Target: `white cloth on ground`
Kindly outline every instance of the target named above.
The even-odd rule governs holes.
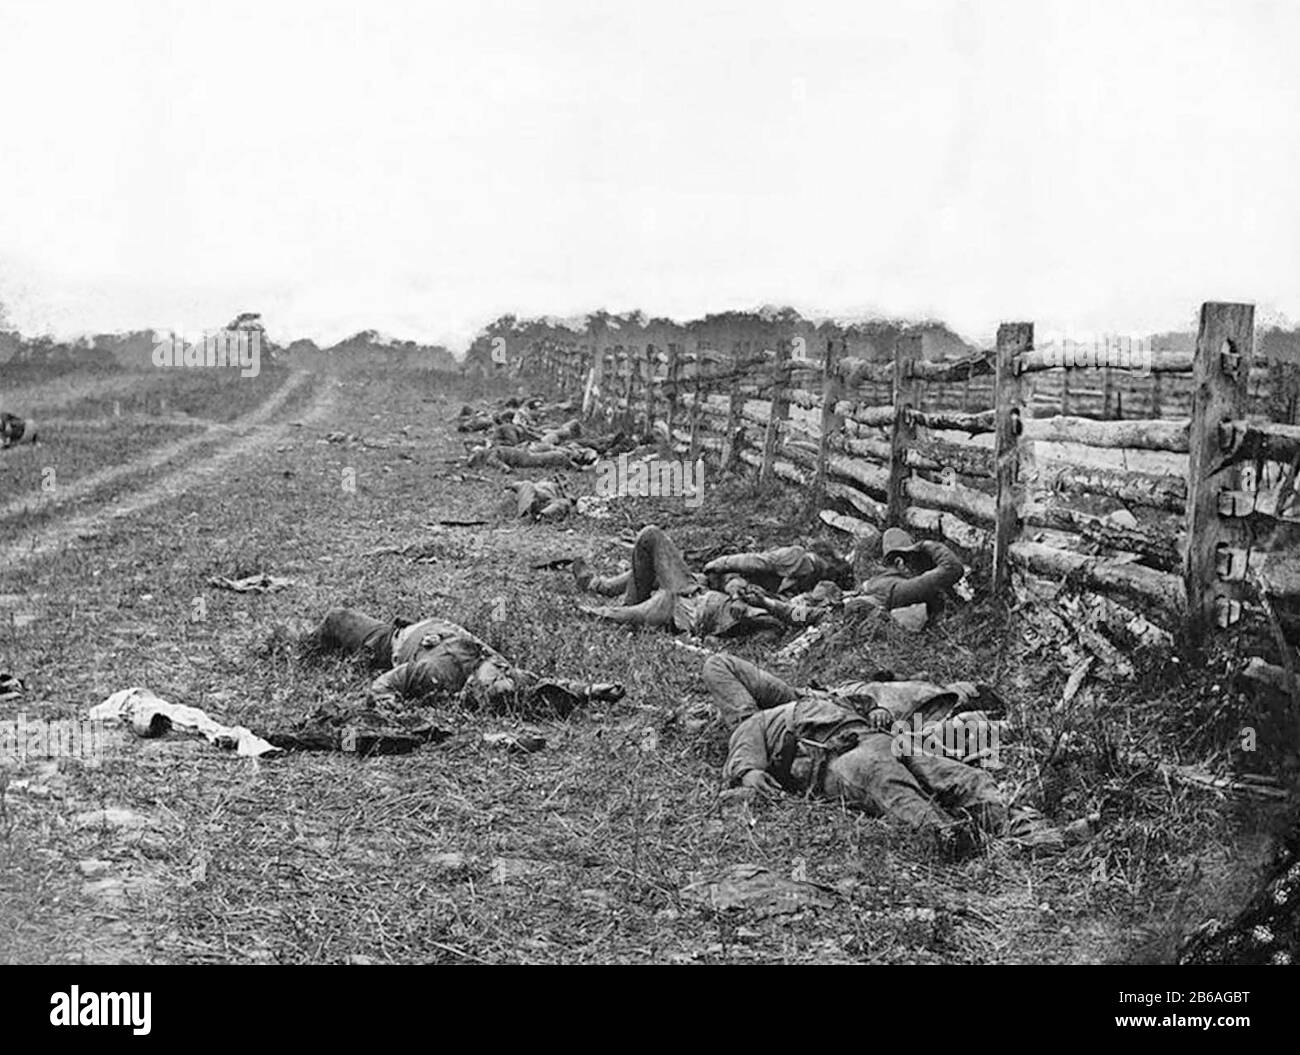
[[[90,710],[88,717],[92,720],[120,720],[128,724],[135,735],[145,738],[161,736],[170,729],[182,733],[199,734],[216,746],[235,750],[238,755],[252,757],[276,757],[284,752],[257,736],[245,727],[222,725],[200,709],[167,701],[145,688],[134,687],[118,691]]]

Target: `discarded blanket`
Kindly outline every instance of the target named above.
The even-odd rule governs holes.
[[[203,736],[208,742],[225,749],[234,749],[240,756],[257,757],[274,757],[284,752],[241,726],[231,727],[220,724],[200,709],[167,701],[145,688],[134,687],[115,693],[89,711],[88,719],[101,721],[119,720],[129,725],[134,734],[143,738],[161,737],[170,731]]]

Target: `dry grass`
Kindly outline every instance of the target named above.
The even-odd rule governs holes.
[[[8,610],[36,616],[20,627],[0,607],[0,667],[30,677],[29,716],[75,716],[116,689],[138,684],[257,729],[357,696],[369,675],[351,660],[308,656],[295,639],[326,609],[342,602],[381,614],[446,614],[537,671],[624,681],[630,692],[619,704],[550,721],[518,715],[445,714],[457,731],[449,741],[404,757],[298,755],[260,764],[185,741],[124,741],[117,757],[98,765],[27,763],[0,814],[0,959],[20,962],[1083,962],[1167,957],[1178,935],[1205,915],[1234,903],[1260,851],[1259,818],[1124,763],[1125,744],[1177,744],[1181,729],[1160,717],[1200,684],[1196,671],[1100,692],[1094,706],[1067,718],[1050,715],[1062,679],[1039,658],[1019,653],[1004,613],[983,602],[951,614],[925,639],[872,622],[844,626],[791,677],[825,679],[886,667],[903,673],[989,681],[993,672],[1023,731],[1007,750],[1006,789],[1064,820],[1098,811],[1103,826],[1091,842],[1053,860],[1031,860],[1002,844],[963,864],[942,863],[887,823],[816,800],[748,801],[722,794],[718,779],[726,734],[713,720],[698,677],[699,658],[663,634],[628,632],[581,619],[567,572],[533,571],[530,564],[588,551],[605,565],[627,555],[621,536],[658,521],[696,558],[722,544],[769,544],[812,522],[797,495],[760,495],[746,482],[709,478],[708,499],[697,512],[669,499],[617,503],[611,521],[520,527],[504,515],[492,485],[459,476],[459,437],[447,430],[462,398],[483,392],[421,376],[342,379],[339,418],[158,506],[109,525],[56,559],[0,572]],[[834,890],[835,908],[763,920],[696,906],[680,893],[687,884],[746,861],[807,877]],[[297,582],[276,596],[239,596],[205,587],[208,577],[267,571]],[[531,728],[548,739],[536,755],[512,755],[484,743],[482,733]],[[77,825],[81,812],[120,806],[140,817],[137,828]],[[381,546],[427,539],[428,563],[364,554]],[[489,519],[487,529],[433,529],[436,519]],[[736,650],[761,662],[771,643],[746,643]],[[359,435],[365,442],[325,442],[331,430]],[[1165,678],[1165,691],[1132,696]]]

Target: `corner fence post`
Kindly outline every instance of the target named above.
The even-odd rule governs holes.
[[[1019,536],[1024,487],[1020,472],[1020,463],[1023,403],[1023,384],[1019,369],[1019,356],[1033,349],[1033,323],[1004,323],[998,328],[995,391],[995,468],[997,495],[993,553],[992,588],[994,596],[1005,595],[1010,575],[1009,550]]]
[[[1193,385],[1189,440],[1184,577],[1188,607],[1187,634],[1190,645],[1199,645],[1214,625],[1229,626],[1239,614],[1244,587],[1242,575],[1248,541],[1247,521],[1236,513],[1241,474],[1238,468],[1214,471],[1225,453],[1221,447],[1219,426],[1224,422],[1244,418],[1247,404],[1247,383],[1253,352],[1253,304],[1207,302],[1203,304],[1193,366]]]

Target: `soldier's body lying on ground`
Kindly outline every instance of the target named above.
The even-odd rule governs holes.
[[[851,611],[864,605],[878,606],[890,612],[895,621],[911,630],[919,630],[944,610],[946,593],[962,579],[965,569],[961,562],[945,544],[935,541],[915,542],[906,531],[895,527],[885,531],[882,542],[882,553],[885,570],[866,579],[852,597],[845,600],[845,609]]]
[[[933,541],[914,542],[905,531],[891,527],[884,535],[886,568],[847,592],[839,591],[837,582],[823,581],[815,588],[788,600],[775,599],[767,590],[741,590],[737,595],[749,603],[763,608],[791,626],[815,625],[837,610],[852,612],[873,609],[885,612],[898,624],[911,631],[919,631],[944,610],[947,592],[964,576],[964,566],[946,545]],[[857,564],[856,551],[848,559],[851,564]],[[750,560],[761,555],[742,555],[742,560]]]
[[[853,588],[853,567],[856,554],[841,556],[825,539],[754,552],[744,552],[719,556],[709,561],[703,569],[708,585],[715,589],[724,589],[732,577],[739,577],[771,596],[788,596],[802,594],[812,589],[820,582],[829,581],[844,589]]]
[[[582,556],[573,561],[573,574],[580,589],[610,597],[622,595],[620,605],[580,606],[580,612],[635,627],[663,628],[697,637],[733,637],[765,631],[783,631],[795,604],[764,597],[764,604],[754,604],[745,597],[759,597],[758,589],[739,576],[731,577],[722,591],[709,586],[704,575],[690,572],[681,551],[661,528],[648,525],[636,537],[629,571],[613,576],[596,576]]]
[[[555,468],[588,469],[601,457],[636,449],[635,441],[622,432],[606,435],[583,434],[575,419],[567,426],[547,431],[531,439],[523,439],[525,433],[513,426],[497,426],[497,430],[510,429],[508,436],[518,442],[493,441],[480,445],[468,445],[467,463],[471,467],[485,465],[495,468]]]
[[[499,402],[495,407],[476,410],[468,405],[463,405],[457,419],[457,430],[461,432],[486,431],[496,425],[508,424],[531,428],[557,415],[571,416],[577,407],[570,401],[548,404],[540,397],[511,397]]]
[[[594,465],[600,455],[595,450],[575,442],[558,445],[535,442],[524,445],[516,446],[490,444],[470,449],[465,463],[471,468],[488,467],[503,470],[523,468],[563,469],[584,470]]]
[[[522,480],[513,482],[508,488],[515,496],[516,518],[534,521],[550,521],[564,519],[576,509],[576,501],[568,495],[563,480],[546,479],[537,481]]]
[[[622,686],[614,683],[587,684],[567,679],[543,677],[517,666],[459,624],[435,618],[412,623],[398,619],[385,622],[352,609],[340,608],[329,612],[310,640],[320,651],[340,651],[364,656],[378,673],[364,700],[352,705],[323,707],[291,728],[269,734],[266,739],[275,746],[290,749],[340,750],[361,728],[376,753],[393,753],[447,735],[421,709],[449,704],[563,716],[588,700],[617,700],[625,694]]]
[[[978,833],[1009,837],[1036,851],[1054,851],[1064,847],[1065,838],[1030,807],[1008,807],[988,771],[929,748],[936,738],[933,724],[952,720],[955,715],[999,704],[989,690],[968,682],[944,686],[922,681],[874,680],[848,683],[833,689],[798,689],[746,661],[720,653],[705,661],[702,678],[723,721],[732,731],[723,775],[729,784],[751,788],[764,796],[793,792],[823,795],[881,816],[902,821],[947,852],[962,853],[978,845]],[[924,734],[913,733],[912,716],[921,715]]]
[[[7,448],[22,443],[35,443],[37,439],[35,424],[9,412],[0,412],[0,449]]]
[[[581,446],[588,447],[603,455],[613,449],[631,449],[633,445],[621,431],[610,435],[592,433],[578,418],[573,417],[574,406],[571,402],[544,404],[535,399],[520,405],[513,400],[508,401],[509,405],[497,411],[474,412],[467,406],[462,408],[457,427],[460,432],[487,432],[487,445],[502,447],[519,447],[537,443],[553,448],[581,441]],[[561,414],[560,420],[551,420]]]
[[[845,593],[839,583],[850,582],[856,553],[845,559],[823,544],[785,547],[761,552],[727,555],[710,561],[703,576],[690,572],[679,550],[660,529],[651,527],[639,534],[630,571],[614,576],[596,576],[582,557],[574,561],[573,571],[580,589],[612,597],[622,595],[621,606],[582,606],[584,613],[636,626],[663,627],[697,636],[735,636],[767,630],[815,625],[840,608],[849,611],[870,607],[885,610],[909,629],[920,629],[943,605],[944,592],[964,575],[963,565],[945,545],[935,542],[914,543],[906,533],[894,528],[886,532],[889,569],[871,578],[858,589]],[[782,591],[803,591],[783,598],[773,594]]]

